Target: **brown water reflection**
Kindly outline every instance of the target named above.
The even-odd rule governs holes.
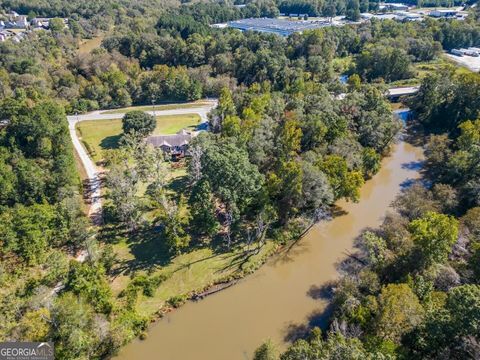
[[[415,165],[423,158],[421,149],[402,142],[394,148],[391,157],[384,159],[381,171],[363,187],[359,204],[341,201],[337,204],[344,212],[330,221],[315,226],[305,237],[287,251],[272,259],[258,271],[232,287],[196,303],[188,303],[180,309],[168,315],[150,328],[148,340],[135,341],[123,349],[118,358],[122,360],[152,359],[171,360],[230,360],[251,359],[254,349],[268,337],[282,346],[302,335],[313,325],[323,325],[328,317],[328,283],[339,276],[336,266],[352,249],[354,240],[365,228],[378,226],[400,188],[418,176],[419,167]]]

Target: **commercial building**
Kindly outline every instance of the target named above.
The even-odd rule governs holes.
[[[439,10],[434,10],[430,11],[429,15],[432,17],[441,18],[441,17],[445,18],[452,17],[456,17],[459,11],[447,9],[437,9]]]
[[[269,33],[273,33],[284,36],[288,36],[296,32],[302,32],[308,30],[310,30],[333,25],[328,21],[319,20],[317,21],[294,21],[270,18],[250,18],[228,22],[228,26],[243,31],[255,31]]]
[[[467,49],[452,49],[450,53],[459,56],[464,56],[479,57],[480,55],[480,50],[479,48],[471,47]]]
[[[398,20],[406,22],[407,21],[422,21],[423,19],[422,15],[415,13],[403,11],[398,11],[394,13],[396,14]]]
[[[400,3],[385,3],[379,5],[379,10],[384,11],[408,11],[409,7],[408,5]]]

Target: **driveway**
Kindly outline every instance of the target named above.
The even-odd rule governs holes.
[[[90,206],[89,215],[94,223],[99,224],[101,221],[102,203],[101,192],[101,173],[95,164],[90,158],[88,154],[77,135],[75,128],[77,123],[83,121],[117,119],[121,119],[126,113],[105,114],[106,110],[101,110],[81,115],[67,116],[69,126],[69,130],[73,145],[78,154],[81,161],[85,169],[88,179],[88,195],[90,202]],[[217,106],[217,100],[208,100],[205,105],[200,105],[197,107],[162,110],[155,111],[155,116],[191,114],[198,114],[203,122],[209,121],[207,115],[211,110]],[[153,111],[146,111],[153,116]]]

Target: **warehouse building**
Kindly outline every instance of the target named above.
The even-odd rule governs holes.
[[[229,22],[227,26],[244,31],[255,31],[269,33],[274,33],[283,36],[288,36],[296,32],[302,32],[308,30],[310,30],[333,25],[327,21],[293,21],[270,18],[248,18]]]

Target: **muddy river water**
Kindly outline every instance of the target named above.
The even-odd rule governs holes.
[[[320,287],[339,276],[337,265],[353,248],[353,241],[365,228],[378,226],[401,187],[418,176],[419,164],[422,159],[422,150],[400,141],[393,149],[391,156],[384,159],[379,173],[365,184],[361,191],[361,197],[358,203],[340,201],[338,205],[344,212],[330,221],[318,224],[303,238],[288,250],[271,259],[259,270],[236,285],[198,302],[189,302],[178,310],[167,315],[150,328],[147,340],[143,341],[136,340],[123,349],[116,359],[129,360],[146,359],[175,360],[238,360],[251,359],[254,350],[269,337],[283,349],[289,340],[309,324],[321,325],[326,319],[326,300],[322,300]]]

